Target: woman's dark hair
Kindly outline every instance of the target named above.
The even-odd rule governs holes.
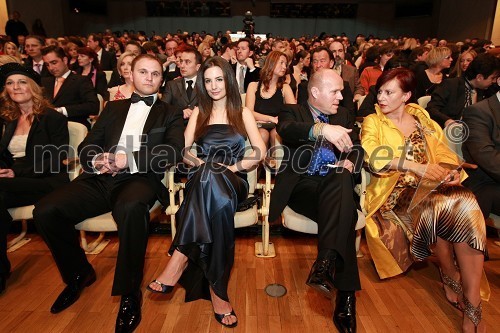
[[[406,93],[411,92],[413,96],[416,86],[416,79],[414,73],[410,70],[406,68],[397,68],[387,71],[383,71],[381,75],[378,79],[376,83],[376,91],[378,92],[383,85],[392,80],[395,79],[397,80],[402,91]]]
[[[295,65],[299,63],[300,59],[305,59],[309,53],[308,52],[304,50],[300,50],[300,51],[296,53],[294,60],[292,64],[293,65]]]
[[[388,60],[385,66],[384,67],[383,71],[387,71],[390,70],[397,68],[410,68],[410,64],[409,63],[404,57],[398,56],[399,57],[394,57]]]
[[[204,77],[206,70],[213,67],[218,67],[222,69],[226,92],[226,108],[228,123],[233,126],[234,130],[242,135],[246,136],[246,132],[242,116],[242,102],[234,71],[228,61],[218,56],[214,56],[204,61],[198,72],[196,82],[196,86],[199,103],[199,112],[195,132],[195,140],[203,136],[207,129],[213,108],[213,100],[209,95],[205,86]]]
[[[82,47],[77,49],[77,53],[85,55],[92,59],[91,66],[98,71],[100,71],[100,66],[97,53],[95,51],[88,47]]]
[[[269,91],[270,83],[273,77],[275,68],[279,63],[281,57],[285,57],[286,60],[287,58],[285,53],[278,51],[271,51],[265,60],[264,66],[260,72],[260,81],[264,87],[264,91]],[[282,75],[278,80],[276,85],[278,90],[282,88],[286,77]]]

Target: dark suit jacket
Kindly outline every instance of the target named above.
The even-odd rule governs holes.
[[[121,77],[116,68],[114,69],[113,69],[111,77],[107,85],[108,88],[110,88],[121,85],[125,83],[123,79]]]
[[[199,104],[198,103],[197,89],[193,86],[193,91],[191,97],[192,98],[188,98],[186,90],[185,78],[178,78],[167,82],[165,88],[164,93],[161,100],[181,110],[188,108],[192,109]],[[185,125],[187,125],[188,118],[184,120]]]
[[[40,72],[41,77],[51,77],[52,75],[49,71],[46,63],[44,63],[44,64],[42,67],[41,74]],[[33,69],[33,60],[29,57],[24,60],[24,66]]]
[[[479,183],[492,180],[500,184],[500,103],[497,96],[494,95],[489,98],[466,108],[463,115],[463,120],[468,128],[468,136],[462,148],[464,158],[467,162],[476,164],[479,166],[478,170],[466,170],[470,177],[467,181],[474,183]]]
[[[107,70],[111,70],[115,69],[117,65],[117,61],[116,56],[113,52],[106,51],[104,48],[102,51],[102,56],[100,62],[100,67],[102,71]]]
[[[55,186],[69,181],[68,175],[62,161],[67,158],[69,139],[67,120],[65,116],[52,109],[46,109],[44,113],[38,117],[35,117],[29,132],[26,145],[26,156],[14,160],[8,148],[8,146],[14,134],[17,124],[17,120],[6,123],[4,129],[0,130],[0,163],[2,168],[9,168],[14,171],[15,177],[38,178],[47,178],[48,181]]]
[[[73,121],[78,122],[90,128],[90,124],[87,120],[90,115],[97,115],[99,110],[99,101],[95,90],[90,79],[71,72],[60,88],[57,95],[53,97],[55,78],[51,77],[42,78],[42,84],[46,98],[56,107],[65,107],[68,113],[68,121]]]
[[[444,127],[445,122],[450,119],[457,120],[461,119],[463,112],[465,101],[465,80],[462,76],[458,78],[454,78],[444,79],[434,90],[426,109],[429,113],[432,119],[436,121],[441,127]],[[483,91],[477,88],[477,101],[481,101],[483,98]]]
[[[354,116],[356,108],[353,101],[354,97],[353,93],[348,82],[344,80],[343,85],[344,83],[344,88],[341,92],[343,98],[340,105],[348,109]],[[298,87],[297,104],[299,104],[307,106],[308,94],[308,87],[309,81],[302,81]]]
[[[309,108],[303,105],[285,105],[279,113],[279,121],[277,127],[277,131],[286,147],[283,161],[280,168],[280,171],[276,177],[275,186],[271,194],[270,211],[269,220],[273,221],[277,219],[287,204],[295,186],[306,171],[312,157],[312,153],[314,149],[314,142],[309,141],[309,133],[311,128],[314,124],[314,119]],[[354,130],[349,134],[354,146],[353,150],[348,154],[336,152],[339,160],[349,159],[355,166],[355,170],[360,170],[363,158],[363,150],[360,145],[359,132],[354,126],[355,117],[345,108],[339,107],[337,113],[329,116],[329,124],[338,125]]]
[[[246,75],[245,73],[244,87],[245,93],[247,90],[248,86],[250,82],[258,82],[260,79],[260,68],[257,67],[251,72],[247,66]],[[237,75],[236,72],[237,65],[235,64],[231,64],[232,67],[235,72],[235,75]]]
[[[181,113],[164,102],[157,100],[151,109],[143,129],[143,142],[140,151],[132,153],[140,174],[146,175],[161,202],[166,206],[168,195],[167,190],[161,181],[167,167],[175,164],[182,159],[182,151],[184,144],[182,117]],[[80,162],[85,172],[76,179],[84,179],[97,176],[92,167],[92,159],[101,152],[113,152],[120,138],[131,103],[130,99],[108,102],[91,131],[79,147]]]
[[[364,89],[360,82],[358,71],[356,67],[347,64],[343,64],[342,69],[341,76],[344,81],[349,83],[350,88],[354,96],[355,95],[357,94],[364,95]]]

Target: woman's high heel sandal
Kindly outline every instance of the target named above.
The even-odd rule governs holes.
[[[462,284],[458,282],[453,279],[449,276],[445,274],[440,270],[441,277],[443,284],[443,290],[445,285],[446,286],[450,288],[453,292],[460,296],[461,295],[463,294]],[[454,302],[447,299],[449,303],[453,305],[456,308],[462,311],[463,310],[460,305],[458,301]],[[446,290],[445,292],[445,298],[446,296]]]
[[[477,307],[474,307],[467,298],[463,294],[462,301],[464,306],[463,311],[465,316],[470,319],[475,326],[476,330],[482,318],[482,302],[479,303]]]
[[[174,286],[166,285],[157,280],[154,280],[145,288],[151,292],[156,293],[168,294],[169,293],[174,289]],[[155,290],[149,286],[153,284],[157,284],[156,285],[160,286],[161,290]]]

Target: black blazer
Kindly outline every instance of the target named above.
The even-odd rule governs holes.
[[[164,93],[161,100],[181,110],[188,108],[192,109],[198,105],[198,100],[197,91],[193,84],[193,91],[191,97],[192,98],[188,98],[186,90],[185,79],[181,77],[167,82],[165,88]],[[187,125],[188,118],[184,120],[185,125]]]
[[[38,178],[46,178],[54,187],[65,182],[69,181],[66,167],[61,162],[67,158],[69,138],[67,119],[65,116],[52,109],[46,109],[42,115],[34,118],[28,136],[26,146],[26,153],[25,157],[14,160],[8,148],[10,142],[17,126],[17,120],[5,123],[0,135],[0,163],[2,168],[9,168],[14,171],[15,177]]]
[[[161,101],[157,100],[151,109],[145,124],[143,132],[144,134],[141,149],[133,154],[139,173],[146,175],[161,202],[166,206],[169,193],[161,181],[164,176],[166,168],[179,162],[182,158],[182,150],[184,146],[182,115],[180,111]],[[113,152],[120,138],[131,103],[130,99],[108,102],[106,106],[86,138],[79,147],[80,162],[85,172],[76,179],[83,179],[96,176],[92,166],[92,159],[101,152]]]
[[[101,70],[111,70],[115,69],[117,64],[117,60],[115,54],[112,52],[107,51],[104,49],[102,49],[102,54],[100,62],[100,66]]]
[[[249,68],[247,66],[244,82],[244,89],[246,93],[248,86],[250,82],[258,82],[260,79],[260,68],[257,67],[251,72]],[[236,72],[237,64],[231,64],[232,67],[235,72],[235,75],[237,75]]]
[[[69,75],[60,88],[57,95],[53,97],[55,81],[55,77],[50,77],[42,78],[42,84],[46,98],[56,107],[65,107],[68,113],[68,121],[73,121],[78,122],[90,128],[90,124],[87,119],[91,115],[97,115],[99,111],[99,101],[95,90],[89,78],[77,74],[71,73]]]
[[[353,101],[354,97],[353,93],[348,82],[344,80],[343,82],[344,88],[341,92],[343,98],[340,102],[340,105],[348,109],[354,116],[356,109],[355,105]],[[309,81],[303,81],[298,85],[297,103],[302,105],[307,106],[308,94],[308,87]]]
[[[436,121],[443,128],[446,121],[450,119],[457,120],[461,119],[465,103],[465,80],[463,77],[444,79],[434,90],[426,109],[429,113],[432,119]],[[476,89],[477,93],[477,102],[482,101],[484,93],[481,89]]]
[[[311,112],[307,106],[296,104],[298,105],[285,105],[279,113],[279,121],[277,127],[277,131],[286,147],[283,161],[275,181],[275,186],[271,194],[270,211],[269,220],[273,221],[277,219],[287,204],[295,186],[306,171],[312,157],[312,153],[314,149],[314,142],[309,141],[309,133],[311,128],[314,124],[314,119]],[[362,164],[364,152],[360,144],[358,128],[354,127],[355,117],[345,108],[339,107],[337,113],[329,116],[329,124],[338,125],[354,130],[349,134],[354,146],[352,151],[348,154],[344,153],[336,152],[340,160],[349,159],[355,166],[355,170],[360,170]]]
[[[166,83],[170,81],[180,77],[181,75],[181,73],[179,67],[176,66],[174,71],[169,72],[168,67],[164,72],[164,85],[166,85]]]
[[[43,64],[42,69],[40,75],[42,77],[51,77],[52,75],[49,71],[46,63]],[[24,60],[24,66],[29,68],[33,69],[33,62],[32,58],[29,57]]]
[[[465,142],[462,146],[463,156],[467,162],[476,164],[480,167],[476,170],[466,170],[470,177],[467,180],[470,186],[487,181],[494,181],[500,185],[500,102],[495,94],[489,98],[466,108],[463,114],[463,120],[467,126],[468,130],[468,136]]]

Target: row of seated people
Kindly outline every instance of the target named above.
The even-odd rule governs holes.
[[[37,134],[46,146],[60,146],[68,140],[61,126],[67,119],[40,104],[39,76],[31,69],[14,64],[3,65],[1,71],[6,89],[1,97],[11,114],[9,123],[11,136],[4,136],[6,161],[2,169],[5,198],[21,198],[40,186],[46,191],[20,203],[2,202],[5,208],[37,202],[34,214],[37,229],[49,246],[67,286],[50,309],[54,314],[64,310],[76,301],[83,289],[95,282],[95,274],[74,236],[74,224],[83,219],[111,210],[118,226],[120,245],[112,294],[123,296],[116,324],[117,330],[132,331],[141,321],[141,287],[147,236],[148,208],[153,200],[164,198],[165,194],[158,175],[164,172],[165,165],[179,162],[182,148],[196,142],[203,152],[198,158],[185,152],[184,161],[195,168],[186,188],[186,197],[178,215],[178,229],[170,251],[172,258],[163,273],[147,287],[153,291],[169,293],[181,276],[189,300],[207,298],[212,300],[216,319],[224,326],[234,327],[238,321],[227,294],[227,285],[234,257],[234,213],[239,202],[246,198],[247,186],[239,172],[253,167],[264,158],[266,149],[251,111],[241,107],[240,87],[235,72],[226,60],[219,57],[210,58],[202,64],[197,76],[196,87],[200,101],[184,131],[181,112],[158,100],[163,70],[161,63],[153,56],[141,55],[132,60],[131,68],[134,91],[130,99],[108,103],[101,116],[80,148],[80,160],[86,172],[73,182],[50,187],[20,170],[34,164],[27,140],[23,145],[21,136],[37,129],[51,131],[59,127],[61,140],[57,145],[49,134]],[[438,254],[447,299],[464,312],[463,331],[469,331],[480,325],[481,300],[480,285],[482,266],[486,249],[484,220],[474,195],[458,185],[467,175],[457,169],[459,162],[456,156],[449,153],[442,131],[423,109],[408,103],[416,83],[413,74],[406,70],[388,71],[377,80],[378,111],[364,120],[361,148],[352,113],[338,105],[343,98],[344,80],[333,70],[317,67],[309,81],[307,104],[283,106],[278,116],[277,131],[288,150],[288,163],[283,163],[271,198],[270,219],[276,219],[286,205],[318,223],[318,255],[306,283],[328,295],[338,288],[333,321],[340,331],[356,331],[355,292],[361,288],[357,269],[354,226],[357,220],[356,205],[353,195],[354,174],[360,170],[363,155],[374,174],[367,196],[368,219],[374,223],[398,225],[409,239],[401,249],[391,249],[375,231],[377,227],[368,228],[368,243],[380,277],[394,276],[406,270],[413,260],[424,260],[432,250]],[[411,196],[421,179],[445,184],[418,204],[427,207],[414,216],[406,215]],[[404,251],[406,247],[404,263],[397,262],[387,275],[379,261],[396,255],[389,250]],[[42,121],[51,115],[61,123],[57,126],[35,126],[40,119],[30,115],[35,111],[43,114]],[[2,251],[2,283],[4,287],[10,268],[6,253]],[[245,135],[249,138],[255,154],[243,159]],[[391,151],[390,155],[376,156],[382,143]],[[2,226],[9,224],[8,212],[4,208]],[[148,140],[141,145],[140,136],[147,132]],[[406,143],[408,147],[403,155],[398,148]],[[450,202],[454,202],[457,210],[450,214]],[[457,258],[459,270],[455,268],[452,252]],[[58,165],[60,161],[50,161],[45,164]],[[436,210],[442,213],[438,216],[428,213]],[[29,190],[18,185],[25,181]],[[54,176],[48,168],[47,178]]]

